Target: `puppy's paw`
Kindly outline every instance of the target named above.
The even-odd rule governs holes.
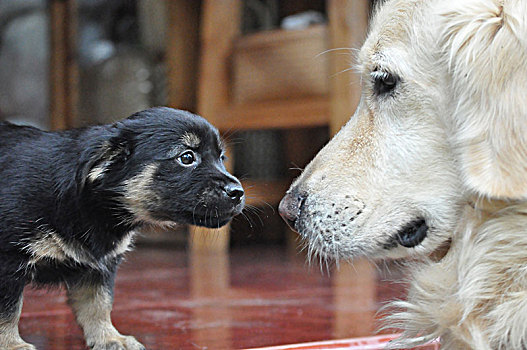
[[[147,349],[132,336],[120,336],[122,337],[107,340],[106,342],[102,343],[97,342],[90,348],[93,350],[145,350]]]

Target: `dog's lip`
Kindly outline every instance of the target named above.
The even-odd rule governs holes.
[[[210,212],[205,213],[193,212],[188,212],[187,215],[191,220],[193,225],[206,226],[217,226],[218,223],[221,227],[226,224],[236,216],[242,212],[243,208],[242,206],[238,206],[229,210],[218,212],[213,211],[211,216]]]
[[[211,217],[213,218],[197,217],[193,218],[191,224],[194,225],[211,228],[218,228],[223,226],[230,222],[232,220],[233,216],[225,216],[223,217]]]
[[[427,234],[429,228],[424,218],[418,218],[408,223],[400,229],[398,233],[396,234],[395,239],[399,244],[407,248],[412,248],[420,244],[426,238]]]

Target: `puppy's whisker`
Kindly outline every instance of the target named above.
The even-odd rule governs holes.
[[[209,217],[208,226],[212,226],[213,222],[214,208],[212,208],[209,213]]]
[[[243,209],[242,211],[245,212],[249,212],[251,213],[257,211],[255,207],[251,205],[247,204],[246,204]]]
[[[258,219],[262,228],[264,225],[264,223],[261,217],[259,217],[261,216],[255,213],[255,215]]]
[[[250,214],[256,216],[259,220],[263,227],[263,222],[260,215],[264,213],[265,212],[261,209],[257,207],[251,205],[247,205],[244,209],[244,211],[248,214]]]
[[[252,229],[255,225],[256,226],[254,221],[250,218],[255,215],[258,219],[262,228],[264,225],[263,221],[260,216],[258,212],[255,209],[251,208],[246,208],[245,212],[242,212],[242,213],[244,217],[249,223]]]
[[[206,207],[204,215],[204,224],[207,225],[207,216],[208,210]]]
[[[253,225],[252,221],[249,218],[243,211],[241,214],[245,219],[248,223],[250,228],[252,229],[254,228]]]
[[[247,197],[250,198],[254,201],[258,203],[262,204],[270,208],[271,208],[273,214],[275,214],[276,210],[274,206],[273,206],[269,203],[263,200],[256,196],[250,197],[252,196]]]
[[[244,209],[250,210],[256,212],[263,212],[263,209],[260,208],[254,205],[250,204],[246,204],[245,208]]]
[[[213,225],[215,217],[216,219],[220,219],[219,218],[217,207],[215,207],[214,209],[214,213],[211,209],[211,226]],[[215,216],[213,216],[214,214],[215,212]]]
[[[196,222],[195,213],[198,206],[203,202],[204,202],[204,199],[200,198],[196,203],[194,207],[193,206],[192,215],[192,220],[195,224]]]
[[[256,225],[255,221],[252,220],[250,216],[244,213],[242,213],[242,215],[249,224],[251,229],[253,229],[257,226]],[[262,220],[258,217],[259,219],[260,227],[263,227],[264,225]]]
[[[277,213],[276,212],[275,207],[271,205],[271,204],[267,202],[262,200],[261,202],[270,208],[271,208],[273,214]]]

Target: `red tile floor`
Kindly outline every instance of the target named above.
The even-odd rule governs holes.
[[[165,349],[240,349],[372,335],[378,324],[377,310],[386,300],[404,296],[404,285],[399,282],[403,276],[397,268],[377,269],[364,261],[356,261],[353,266],[341,264],[339,271],[331,267],[331,274],[315,265],[309,267],[301,255],[280,247],[259,246],[233,249],[229,254],[206,255],[190,254],[182,249],[140,247],[129,253],[117,276],[113,319],[115,326],[124,334],[132,334],[150,350]],[[66,350],[85,349],[81,332],[65,302],[65,295],[61,290],[48,291],[26,288],[19,332],[25,340],[34,344],[40,350]]]

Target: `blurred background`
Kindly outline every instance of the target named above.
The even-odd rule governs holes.
[[[351,116],[357,97],[353,96],[358,84],[350,69],[354,59],[351,47],[358,47],[364,36],[367,14],[357,14],[358,23],[342,15],[353,10],[353,1],[295,0],[286,1],[270,0],[218,1],[170,0],[82,0],[73,1],[43,0],[0,1],[0,119],[47,129],[57,129],[112,122],[151,106],[166,105],[201,114],[221,130],[230,147],[231,170],[244,181],[249,200],[249,209],[232,223],[229,236],[218,245],[287,244],[288,232],[276,212],[278,202],[292,180],[329,138]],[[144,236],[142,241],[186,243],[185,229],[178,233],[155,232]],[[359,10],[372,6],[368,0],[360,0]]]

